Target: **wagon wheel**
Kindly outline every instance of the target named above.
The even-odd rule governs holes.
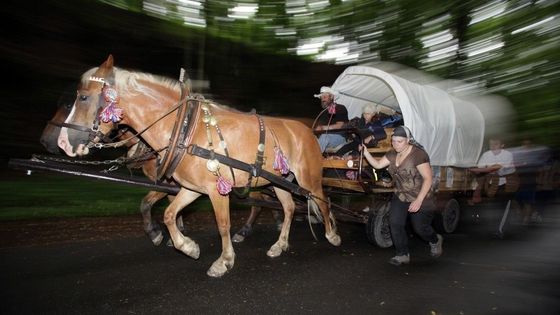
[[[460,216],[460,207],[459,202],[455,199],[450,199],[446,204],[444,208],[441,213],[441,217],[436,220],[436,228],[442,232],[447,233],[453,233],[457,228],[459,222]]]
[[[390,202],[384,201],[377,204],[377,207],[373,208],[369,211],[367,224],[366,225],[366,234],[369,242],[378,246],[382,248],[387,248],[392,246],[393,244],[390,231],[389,220],[389,210]]]

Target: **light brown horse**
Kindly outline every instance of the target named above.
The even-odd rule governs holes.
[[[192,102],[180,102],[181,86],[176,81],[147,74],[120,69],[113,66],[113,59],[111,55],[103,64],[84,73],[75,103],[65,123],[93,128],[98,122],[100,132],[106,134],[114,127],[114,123],[100,123],[99,113],[106,113],[111,109],[109,117],[140,132],[143,140],[155,150],[164,153],[170,144],[179,106],[193,106]],[[203,194],[208,194],[213,206],[218,228],[222,241],[222,253],[206,273],[210,276],[218,277],[234,266],[235,256],[230,236],[229,196],[217,189],[217,175],[229,182],[242,187],[248,184],[250,178],[249,173],[235,169],[233,176],[223,164],[219,173],[219,166],[209,160],[190,154],[184,154],[171,176],[182,188],[164,212],[164,220],[176,249],[195,259],[199,257],[200,251],[198,244],[180,233],[176,225],[176,213]],[[261,167],[266,171],[279,174],[273,167],[276,149],[280,149],[290,162],[290,171],[294,174],[299,185],[309,192],[309,204],[320,208],[325,225],[325,236],[330,243],[336,246],[340,245],[341,241],[329,211],[322,187],[322,157],[317,140],[309,128],[296,121],[263,116],[265,141],[263,153],[265,164]],[[224,155],[226,147],[233,159],[249,164],[254,163],[259,142],[259,122],[254,115],[239,112],[205,101],[198,109],[205,112],[197,116],[184,145],[195,145],[208,149],[213,139],[221,144],[216,146],[215,152]],[[279,238],[266,253],[271,257],[277,257],[288,248],[289,231],[294,212],[295,204],[289,191],[275,187],[275,192],[284,209],[284,220]],[[62,128],[58,141],[60,147],[70,156],[89,154],[89,134],[79,130]],[[261,186],[270,183],[260,177],[249,184]],[[114,89],[111,93],[103,92],[108,86]],[[220,136],[217,127],[225,140],[219,142]]]
[[[44,129],[40,138],[41,144],[46,148],[48,152],[55,154],[59,154],[58,139],[61,129],[61,124],[68,118],[73,104],[73,100],[70,102],[63,102],[59,104],[56,112]],[[173,198],[166,193],[157,191],[150,191],[144,197],[141,202],[140,211],[142,215],[144,230],[154,245],[160,245],[163,239],[163,234],[159,225],[152,217],[151,211],[153,206],[159,201],[167,196]],[[151,159],[146,159],[133,168],[142,168],[142,172],[151,180],[155,180],[157,167],[155,156]],[[132,156],[138,149],[138,147],[144,145],[137,139],[133,139],[125,144],[128,150],[127,156]],[[124,138],[129,138],[134,134],[128,130],[116,139],[118,140]],[[178,215],[177,223],[182,232],[184,228],[182,217]],[[74,90],[74,99],[75,97],[75,88]]]
[[[40,141],[47,151],[54,154],[60,154],[60,149],[57,144],[59,135],[61,130],[61,126],[68,117],[72,108],[76,93],[76,89],[74,86],[71,90],[72,100],[66,98],[70,93],[65,92],[58,103],[56,112],[44,129],[40,138]],[[155,191],[149,191],[141,201],[140,210],[143,221],[143,227],[146,234],[155,246],[159,246],[163,239],[163,231],[157,221],[153,219],[151,211],[154,205],[159,201],[166,197],[171,198],[175,197],[163,192]],[[243,242],[252,232],[252,226],[263,209],[259,206],[251,206],[250,214],[245,223],[233,236],[232,240],[235,242]],[[134,168],[141,168],[144,175],[155,182],[157,170],[155,155],[153,159],[146,159],[134,165],[127,165],[127,167]],[[138,147],[142,145],[136,138],[132,138],[131,141],[125,143],[128,150],[127,156],[132,157],[139,152]],[[271,197],[255,192],[251,192],[251,198],[270,200]],[[274,218],[280,231],[281,225],[281,218],[277,210],[272,210]],[[177,216],[177,224],[182,233],[184,231],[184,223],[181,215]],[[115,140],[127,139],[133,136],[133,132],[127,131]],[[169,239],[168,246],[173,246]],[[170,184],[174,183],[170,180]]]

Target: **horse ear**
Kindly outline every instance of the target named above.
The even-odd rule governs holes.
[[[107,60],[100,66],[104,68],[111,69],[113,66],[113,58],[112,54],[110,54],[107,59]]]

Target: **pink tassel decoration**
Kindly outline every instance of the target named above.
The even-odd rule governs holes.
[[[222,195],[227,195],[231,192],[232,188],[232,184],[224,178],[222,176],[218,176],[218,178],[216,182],[218,192]]]
[[[118,122],[122,119],[123,111],[123,110],[115,106],[115,103],[111,103],[105,108],[104,108],[100,115],[100,118],[103,123],[107,123],[111,121],[114,123]]]
[[[288,160],[283,154],[281,150],[277,147],[274,148],[275,152],[275,157],[273,165],[273,168],[278,171],[283,175],[285,175],[289,173],[289,165]]]
[[[336,113],[336,105],[334,104],[332,104],[328,106],[328,113],[332,115]]]
[[[346,173],[346,175],[347,179],[352,180],[356,180],[357,178],[357,173],[356,171],[348,170]]]

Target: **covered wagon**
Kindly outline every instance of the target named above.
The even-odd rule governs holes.
[[[414,137],[426,150],[430,157],[434,176],[434,190],[441,215],[436,221],[440,231],[450,233],[456,229],[460,216],[460,198],[473,189],[473,176],[467,168],[475,166],[482,151],[485,140],[489,135],[506,133],[511,112],[509,102],[498,96],[478,93],[477,86],[454,80],[441,80],[417,70],[410,69],[393,63],[378,63],[366,65],[351,66],[341,73],[331,87],[335,92],[335,102],[347,106],[349,118],[360,116],[365,105],[373,103],[378,105],[381,112],[390,115],[402,115],[402,123],[410,129]],[[365,159],[359,158],[352,160],[325,159],[323,168],[339,171],[325,174],[345,174],[349,171],[355,171],[358,176],[326,176],[323,183],[331,195],[344,192],[348,194],[365,194],[371,196],[369,214],[359,214],[357,219],[365,222],[368,238],[381,247],[392,246],[387,221],[388,203],[394,190],[386,179],[375,178],[365,178],[362,171],[366,164]],[[390,139],[392,128],[386,128],[388,138],[380,142],[377,147],[368,149],[372,154],[381,156],[391,148]],[[351,206],[351,198],[342,197],[344,206]]]

